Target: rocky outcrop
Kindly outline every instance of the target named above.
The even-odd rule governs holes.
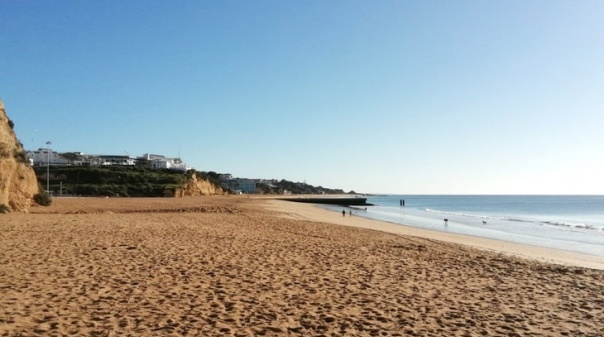
[[[181,188],[176,189],[174,195],[176,197],[194,196],[215,195],[223,195],[228,194],[221,187],[216,185],[205,179],[198,177],[197,174],[191,174]]]
[[[6,211],[13,211],[26,212],[28,208],[33,202],[34,195],[39,194],[39,186],[34,171],[27,161],[22,144],[17,139],[13,128],[13,124],[7,116],[2,102],[0,100],[0,209]]]

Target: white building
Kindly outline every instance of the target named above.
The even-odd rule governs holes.
[[[59,153],[46,148],[41,148],[36,151],[25,151],[26,157],[32,165],[43,166],[47,165],[56,166],[61,166],[74,165],[79,166],[83,165],[98,166],[136,166],[137,160],[146,161],[154,169],[167,169],[184,172],[191,169],[191,167],[186,166],[180,158],[169,158],[161,155],[145,154],[141,157],[137,158],[127,155],[86,155],[80,152],[75,152]]]
[[[148,161],[151,166],[151,168],[156,169],[168,169],[178,171],[182,171],[184,172],[192,168],[185,165],[180,158],[169,158],[161,155],[149,154],[147,153],[142,156],[141,159]]]
[[[257,181],[252,179],[236,178],[238,179],[233,179],[221,182],[221,186],[235,193],[239,192],[247,194],[255,194],[256,192]]]
[[[128,155],[99,155],[97,156],[92,156],[90,159],[90,165],[97,166],[134,166],[136,163],[136,159]]]
[[[32,165],[43,166],[48,165],[55,166],[70,165],[70,161],[63,157],[59,153],[48,148],[40,148],[36,151],[25,151],[26,157]]]

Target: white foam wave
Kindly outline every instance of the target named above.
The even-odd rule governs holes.
[[[582,231],[595,231],[604,232],[604,226],[586,224],[584,223],[574,223],[558,221],[540,221],[525,219],[511,218],[491,216],[484,215],[463,213],[459,212],[455,212],[443,211],[425,208],[424,211],[434,213],[452,216],[470,217],[473,218],[495,220],[511,221],[520,222],[527,222],[540,223],[547,226],[554,228],[571,230]]]
[[[500,220],[518,221],[522,221],[522,220],[500,217],[481,215],[456,212],[452,212],[444,211],[429,209],[424,209],[424,211],[432,213],[436,213],[441,214],[459,216],[477,218],[483,219]]]
[[[604,227],[593,225],[581,223],[574,223],[554,221],[545,221],[542,223],[548,226],[558,228],[564,228],[572,230],[574,229],[579,230],[583,230],[583,231],[587,230],[594,231],[604,231]]]

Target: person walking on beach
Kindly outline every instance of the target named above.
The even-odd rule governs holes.
[[[344,209],[343,211],[342,209],[342,213],[343,217],[345,217],[345,213],[346,214]]]
[[[352,212],[350,209],[349,211],[349,215],[351,218],[352,214]]]

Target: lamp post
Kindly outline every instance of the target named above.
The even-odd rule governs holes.
[[[50,154],[50,149],[51,148],[47,147],[47,188],[46,190],[48,194],[50,194],[49,185],[49,172]],[[47,141],[46,144],[47,145],[49,146],[51,143],[51,141]]]

